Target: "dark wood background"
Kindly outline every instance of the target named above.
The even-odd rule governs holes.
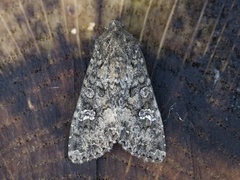
[[[0,179],[171,179],[240,179],[240,79],[239,75],[240,67],[240,0],[153,0],[80,0],[0,0]],[[124,24],[126,29],[139,39],[145,58],[163,120],[166,137],[167,151],[167,157],[162,164],[146,163],[124,151],[117,143],[112,150],[99,159],[79,165],[71,163],[67,156],[67,148],[70,124],[85,73],[93,50],[94,40],[104,31],[104,27],[113,19],[119,19]]]

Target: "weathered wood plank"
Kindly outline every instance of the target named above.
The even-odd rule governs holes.
[[[63,0],[17,1],[1,0],[0,5],[0,133],[0,179],[176,179],[240,179],[239,163],[240,159],[240,108],[240,81],[239,72],[240,68],[239,53],[239,18],[240,10],[239,1],[174,1],[143,0],[125,1],[75,1]],[[103,32],[103,28],[113,19],[120,19],[127,30],[140,40],[149,72],[152,76],[152,83],[163,118],[167,144],[167,159],[161,164],[144,163],[141,159],[133,157],[122,149],[120,145],[115,145],[112,151],[96,161],[92,161],[81,165],[71,163],[67,156],[67,147],[70,122],[80,90],[82,82],[93,48],[94,39]]]

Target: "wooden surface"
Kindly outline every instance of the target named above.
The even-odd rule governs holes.
[[[123,0],[80,0],[41,0],[37,1],[25,0],[0,0],[0,179],[177,179],[240,179],[240,79],[239,75],[240,67],[240,30],[240,4],[239,0],[232,1],[188,0],[135,0],[131,1]],[[106,25],[113,19],[119,19],[125,26],[141,43],[147,65],[164,123],[167,147],[167,157],[162,164],[145,163],[140,159],[133,157],[122,149],[117,143],[111,151],[97,160],[82,164],[72,164],[67,157],[67,148],[70,124],[85,72],[93,51],[94,39],[102,33]]]

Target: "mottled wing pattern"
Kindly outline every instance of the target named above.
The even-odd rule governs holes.
[[[111,94],[109,94],[108,73],[108,68],[106,60],[107,54],[103,53],[104,50],[101,44],[101,41],[96,41],[92,59],[91,59],[84,79],[83,84],[77,104],[76,109],[74,113],[71,125],[69,140],[68,151],[68,155],[72,162],[77,163],[81,163],[95,159],[102,156],[105,152],[110,151],[112,146],[116,141],[119,135],[119,128],[120,124],[117,123],[116,118],[116,113],[112,107],[111,102]]]
[[[126,51],[126,54],[128,54],[128,58],[127,69],[130,70],[126,72],[126,77],[131,77],[131,81],[129,83],[127,87],[127,92],[125,96],[126,101],[119,118],[121,122],[121,134],[119,140],[125,150],[129,151],[132,155],[143,158],[145,161],[158,162],[162,162],[166,155],[166,149],[165,138],[162,120],[154,94],[149,76],[148,75],[143,55],[137,43],[128,43],[129,47],[122,49],[122,51]],[[131,36],[133,42],[136,40]]]
[[[165,149],[165,140],[163,126],[161,118],[148,74],[146,68],[145,61],[136,39],[131,34],[124,30],[120,22],[114,20],[109,26],[106,32],[102,34],[96,42],[92,58],[89,65],[74,115],[71,126],[69,141],[69,150],[68,154],[73,163],[80,163],[94,159],[99,157],[111,149],[113,143],[117,142],[121,143],[124,148],[132,154],[148,161],[157,162],[161,162],[164,158],[166,154]]]

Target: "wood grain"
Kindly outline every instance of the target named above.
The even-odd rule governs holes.
[[[0,156],[0,179],[205,179],[240,179],[240,130],[240,64],[239,55],[240,49],[239,33],[240,25],[239,21],[240,7],[239,1],[235,0],[226,1],[194,0],[135,0],[131,1],[121,0],[78,1],[74,0],[52,0],[26,1],[1,0],[0,5]],[[153,86],[163,118],[167,144],[167,157],[162,164],[145,163],[123,150],[120,145],[116,144],[111,152],[96,160],[79,165],[71,163],[67,156],[67,150],[70,122],[80,90],[83,78],[93,50],[94,39],[102,33],[105,26],[113,19],[119,19],[134,36],[139,39],[147,64],[148,70],[151,75]]]

